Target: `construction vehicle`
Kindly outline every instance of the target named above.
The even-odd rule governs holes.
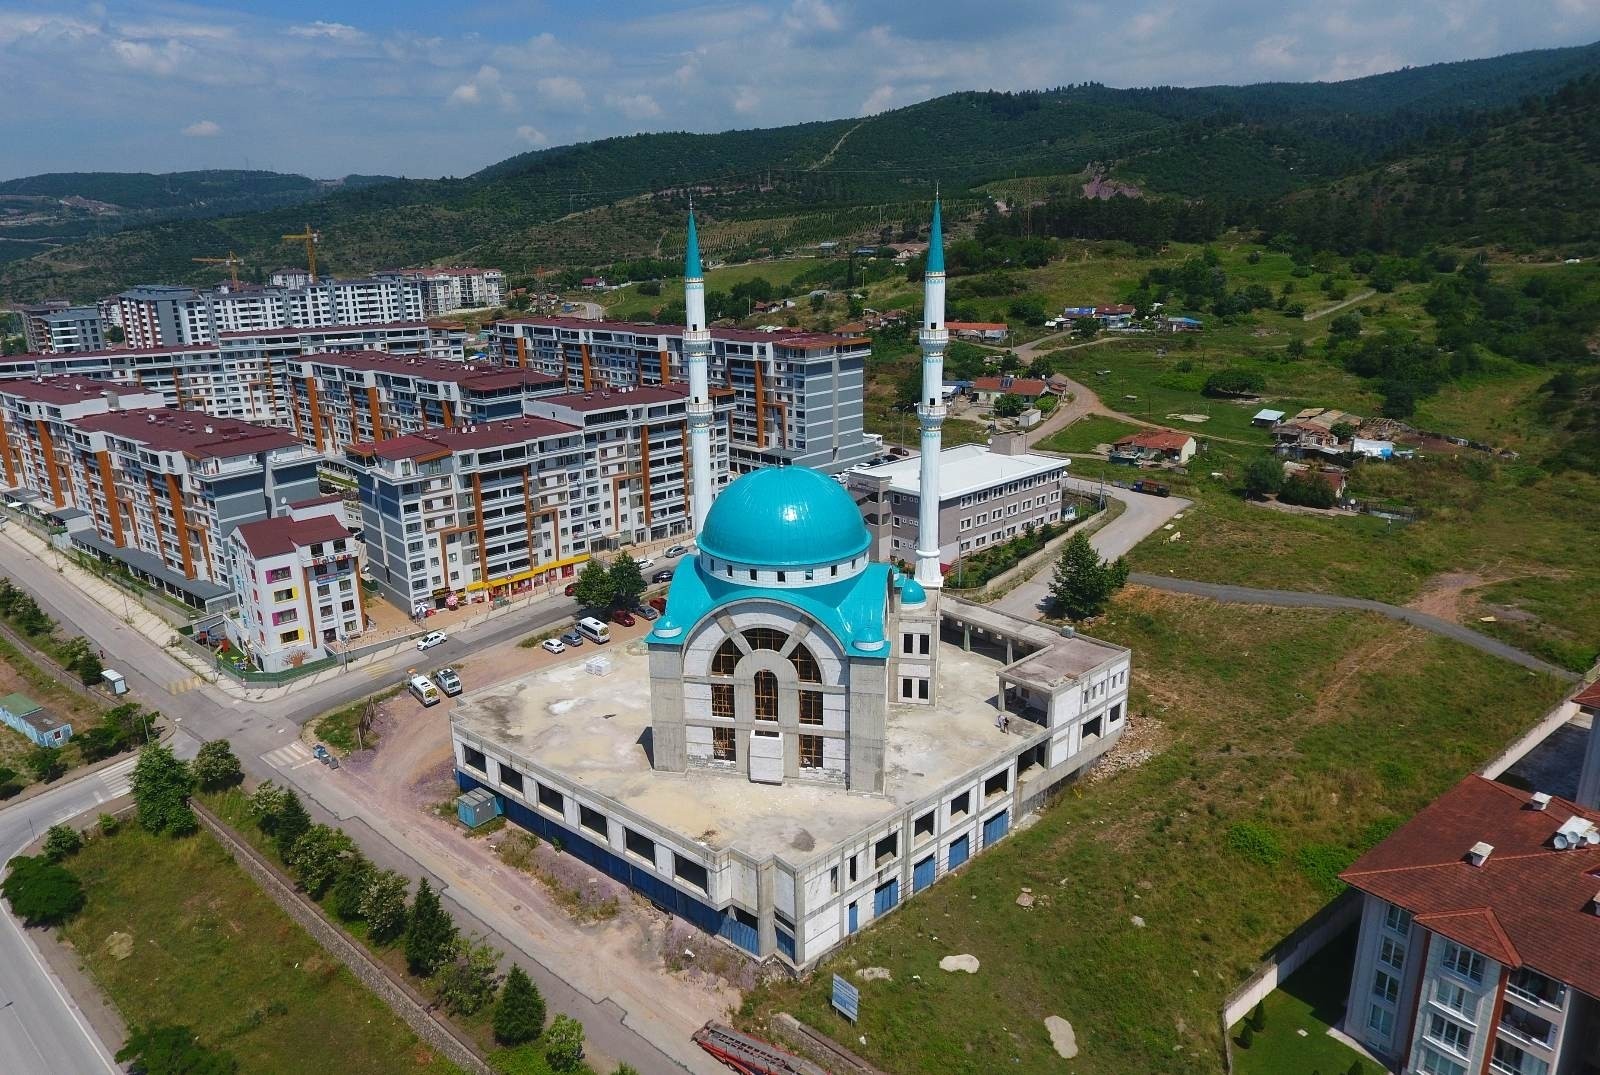
[[[786,1052],[769,1043],[734,1030],[724,1025],[709,1022],[692,1035],[692,1040],[713,1057],[740,1075],[827,1075],[826,1071],[817,1065]]]
[[[311,283],[317,283],[316,258],[316,250],[321,241],[320,233],[314,230],[307,224],[302,233],[283,235],[282,241],[297,241],[304,242],[306,250],[308,269]]]
[[[238,268],[245,262],[231,250],[225,258],[206,258],[198,257],[190,259],[196,263],[228,265],[232,284],[236,290],[240,284]]]

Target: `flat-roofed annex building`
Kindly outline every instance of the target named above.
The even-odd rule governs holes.
[[[708,370],[712,398],[730,397],[733,404],[726,417],[731,466],[736,474],[770,465],[800,465],[836,473],[871,458],[878,448],[864,437],[865,365],[871,349],[867,338],[795,331],[768,333],[712,325]],[[682,326],[588,320],[566,317],[521,317],[497,322],[490,328],[501,363],[560,376],[572,391],[656,385],[687,380]]]
[[[1068,460],[1021,452],[1015,435],[1000,435],[989,446],[970,444],[942,450],[939,463],[940,499],[938,518],[940,563],[947,568],[960,557],[1012,539],[1029,528],[1072,519],[1074,511],[1066,485]],[[915,554],[920,503],[920,459],[914,456],[881,465],[850,470],[846,485],[856,499],[873,540],[872,555],[883,560],[911,560]]]

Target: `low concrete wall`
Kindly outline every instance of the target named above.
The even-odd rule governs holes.
[[[1233,1071],[1229,1029],[1307,961],[1359,918],[1362,901],[1359,891],[1348,889],[1280,942],[1249,978],[1226,998],[1221,1009],[1220,1018],[1225,1069]]]
[[[218,840],[234,859],[291,918],[308,931],[327,952],[342,963],[412,1028],[419,1038],[459,1067],[474,1075],[492,1075],[491,1069],[473,1046],[456,1035],[452,1029],[431,1014],[424,999],[406,983],[398,979],[324,915],[321,908],[304,896],[280,871],[199,802],[191,802],[199,821]]]
[[[1121,502],[1108,498],[1107,505],[1088,518],[1073,523],[1064,531],[1051,538],[1042,548],[989,580],[982,587],[962,590],[949,585],[948,592],[977,603],[986,603],[998,598],[1020,583],[1029,579],[1056,559],[1062,546],[1076,533],[1082,531],[1088,536],[1119,515],[1123,509]]]

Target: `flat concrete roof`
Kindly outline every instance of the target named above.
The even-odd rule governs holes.
[[[942,450],[939,460],[939,485],[941,502],[1010,482],[1058,471],[1065,473],[1070,461],[1064,459],[1027,454],[1008,455],[992,451],[987,445],[969,444]],[[915,495],[920,493],[920,455],[914,455],[885,464],[861,468],[853,472],[877,479],[887,478],[890,490]]]
[[[604,647],[613,669],[607,677],[592,676],[583,665],[596,651],[586,646],[577,659],[475,693],[453,709],[452,724],[617,802],[663,829],[717,850],[733,848],[760,860],[774,854],[796,862],[846,839],[988,762],[1001,763],[1020,748],[1020,739],[995,727],[1000,661],[941,642],[937,678],[938,706],[887,705],[886,793],[877,795],[815,785],[754,783],[741,776],[692,769],[686,775],[653,771],[644,748],[650,726],[648,664],[643,648]]]

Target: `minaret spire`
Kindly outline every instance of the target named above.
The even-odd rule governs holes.
[[[939,458],[942,447],[942,425],[947,411],[943,403],[943,361],[948,339],[945,323],[945,276],[940,202],[936,193],[925,266],[923,315],[919,330],[919,340],[922,352],[922,389],[918,404],[920,440],[919,525],[915,579],[928,591],[942,587],[939,524],[940,493],[939,480]]]
[[[691,509],[694,534],[698,539],[712,500],[712,476],[710,452],[710,427],[713,412],[708,393],[708,360],[711,349],[711,336],[706,321],[704,279],[696,223],[691,202],[688,220],[684,274],[686,319],[682,348],[689,381],[688,421],[690,438]]]

